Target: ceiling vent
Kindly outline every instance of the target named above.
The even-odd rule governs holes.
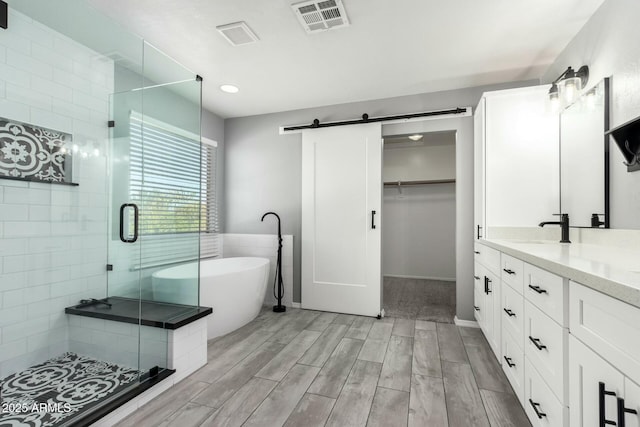
[[[259,40],[255,33],[250,29],[246,23],[244,21],[218,26],[216,28],[229,43],[234,46],[243,45],[253,43]]]
[[[310,1],[305,1],[292,4],[292,7],[301,24],[307,33],[311,33],[348,26],[349,22],[343,5],[341,0],[312,0]]]

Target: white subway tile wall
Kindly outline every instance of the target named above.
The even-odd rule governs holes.
[[[0,38],[0,117],[23,122],[72,134],[78,150],[73,156],[73,181],[79,183],[78,187],[0,180],[0,378],[76,347],[88,339],[86,329],[69,324],[63,308],[77,303],[82,298],[101,298],[106,296],[107,222],[107,152],[109,96],[113,91],[113,62],[57,32],[15,11],[10,9],[10,25]],[[126,336],[124,332],[109,329],[110,338]]]
[[[247,234],[222,234],[222,248],[223,258],[238,257],[257,257],[268,258],[270,261],[270,272],[265,297],[264,304],[268,305],[275,304],[277,300],[274,297],[273,287],[276,265],[278,244],[277,235]],[[283,305],[290,306],[293,299],[293,235],[283,235],[282,262],[282,273],[284,290]]]

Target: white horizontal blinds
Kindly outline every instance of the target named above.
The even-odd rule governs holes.
[[[213,200],[208,197],[210,187],[215,188],[215,177],[210,166],[215,163],[215,149],[201,147],[199,136],[185,132],[132,111],[130,118],[130,199],[140,207],[139,228],[142,247],[142,265],[144,266],[198,258],[199,248],[198,231],[208,235],[210,230],[217,229],[217,224],[212,222],[209,211],[215,208],[215,192]],[[216,256],[217,247],[208,243],[204,248],[206,252],[203,256]]]
[[[202,204],[207,207],[201,219],[203,230],[200,237],[200,254],[201,258],[218,256],[220,254],[219,237],[219,228],[216,189],[216,184],[217,146],[216,142],[202,137],[202,159],[201,192]]]

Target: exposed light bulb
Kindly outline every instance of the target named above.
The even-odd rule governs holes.
[[[575,82],[567,82],[564,86],[564,93],[565,101],[569,104],[573,103],[575,101],[577,93],[577,89],[574,83]]]
[[[421,140],[423,137],[423,135],[419,134],[416,134],[408,136],[408,138],[415,142]]]
[[[93,150],[93,155],[96,157],[98,157],[100,154],[99,148],[98,150],[97,148]]]
[[[560,110],[560,101],[558,97],[557,96],[550,99],[550,103],[551,111],[554,113],[558,113]]]
[[[79,151],[79,148],[77,144],[74,144],[72,148],[73,152],[76,153]]]

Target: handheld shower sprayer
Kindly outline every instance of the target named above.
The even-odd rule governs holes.
[[[279,215],[274,212],[266,212],[261,219],[262,223],[267,215],[274,215],[278,221],[278,245],[276,269],[275,273],[273,289],[274,296],[277,300],[277,305],[273,306],[273,312],[285,312],[287,307],[282,305],[282,301],[284,290],[282,276],[282,246],[281,223]]]

